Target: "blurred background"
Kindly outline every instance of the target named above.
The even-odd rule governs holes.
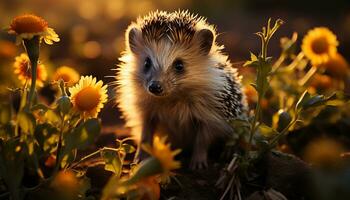
[[[326,26],[335,32],[340,42],[339,52],[349,59],[350,53],[350,0],[321,1],[315,0],[304,1],[300,0],[218,0],[214,1],[208,0],[142,0],[77,0],[73,1],[65,0],[0,0],[0,26],[6,28],[13,17],[25,13],[31,13],[41,16],[49,22],[49,26],[54,28],[61,38],[61,42],[49,46],[43,45],[41,56],[41,62],[47,66],[49,78],[56,67],[67,65],[75,68],[83,75],[91,74],[109,84],[114,81],[112,69],[116,67],[121,52],[124,48],[124,32],[127,26],[140,15],[144,15],[153,10],[165,10],[172,11],[180,9],[187,9],[192,12],[207,17],[209,22],[216,25],[219,33],[218,42],[224,44],[232,62],[239,63],[247,59],[249,50],[258,53],[259,46],[258,39],[253,33],[258,31],[265,23],[269,17],[283,19],[286,23],[278,32],[275,38],[286,36],[290,37],[294,31],[299,33],[300,38],[310,29],[317,26]],[[101,114],[104,124],[111,124],[122,123],[112,99]],[[11,44],[1,42],[8,47],[1,47],[2,60],[7,57],[11,59],[24,50],[20,45],[10,48]],[[270,55],[278,56],[280,51],[278,38],[271,42]],[[15,41],[15,36],[6,34],[6,31],[0,31],[0,41]],[[113,96],[113,88],[110,88],[110,96]],[[6,72],[7,66],[1,66]]]
[[[330,1],[314,0],[199,0],[79,0],[0,0],[0,27],[4,28],[0,33],[0,100],[10,85],[16,84],[17,77],[13,74],[13,66],[14,58],[24,51],[23,47],[14,45],[15,35],[9,35],[5,29],[14,17],[26,13],[35,14],[42,17],[48,21],[50,27],[54,28],[60,37],[61,41],[52,45],[42,45],[40,60],[47,68],[49,81],[58,67],[65,65],[75,68],[82,75],[92,75],[108,84],[113,84],[115,71],[111,70],[116,68],[120,54],[124,49],[124,32],[128,25],[138,17],[156,9],[171,11],[182,9],[187,9],[191,12],[207,18],[209,23],[216,25],[219,33],[218,42],[226,47],[225,52],[229,55],[231,60],[244,76],[242,81],[252,81],[252,73],[247,73],[241,66],[245,60],[249,59],[249,51],[259,54],[260,42],[255,33],[264,25],[269,17],[274,19],[281,18],[286,22],[277,32],[270,44],[268,54],[276,59],[281,53],[279,38],[292,36],[293,32],[297,32],[299,36],[297,46],[300,47],[301,40],[307,31],[315,27],[323,26],[327,27],[336,34],[339,42],[338,51],[344,56],[346,60],[350,62],[350,0],[336,0]],[[349,138],[350,120],[349,106],[345,106],[340,110],[332,110],[337,113],[347,113],[346,117],[341,116],[337,118],[338,121],[329,125],[321,120],[317,123],[300,131],[295,131],[287,141],[293,147],[291,151],[287,145],[281,146],[280,150],[288,153],[292,152],[299,156],[303,154],[304,160],[331,163],[338,163],[340,154],[349,158],[350,136]],[[315,192],[327,199],[332,199],[342,191],[346,197],[350,196],[348,189],[350,177],[350,168],[348,163],[343,171],[336,167],[334,171],[323,173],[315,172],[314,183]],[[123,123],[113,98],[115,93],[112,85],[109,89],[109,101],[100,114],[103,123],[104,133],[111,132],[120,134],[127,133],[125,129],[121,128]],[[48,84],[39,91],[45,94],[54,93],[51,86]],[[342,142],[335,142],[322,136],[329,136]],[[48,103],[54,99],[47,98]],[[330,114],[326,112],[325,115],[329,118]],[[345,148],[339,144],[344,143]]]

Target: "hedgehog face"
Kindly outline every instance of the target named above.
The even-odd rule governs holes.
[[[188,92],[186,88],[195,88],[191,83],[198,79],[204,78],[208,76],[208,60],[210,60],[210,56],[209,54],[213,44],[214,35],[211,30],[206,29],[202,29],[195,32],[190,40],[185,41],[173,40],[168,37],[164,37],[159,39],[147,37],[146,38],[142,31],[136,28],[131,28],[128,33],[129,49],[135,61],[135,70],[137,85],[142,85],[143,89],[150,95],[156,97],[164,97],[175,96],[180,93]]]
[[[144,62],[139,66],[137,66],[138,70],[137,71],[140,83],[142,83],[143,87],[150,95],[158,97],[166,97],[172,94],[179,89],[178,85],[179,81],[183,79],[187,70],[189,70],[184,68],[186,64],[183,59],[183,58],[178,52],[174,52],[174,49],[169,49],[170,46],[166,43],[162,44],[154,44],[153,48],[149,48],[142,56],[138,57],[139,63]]]
[[[207,85],[217,85],[208,82],[214,80],[208,76],[213,75],[213,67],[216,63],[212,57],[217,52],[219,48],[215,43],[215,37],[216,35],[214,27],[208,24],[205,19],[191,14],[186,11],[181,11],[169,13],[167,12],[157,11],[140,18],[129,26],[126,32],[126,53],[122,58],[123,64],[120,72],[125,79],[132,80],[136,89],[144,91],[148,96],[157,98],[176,97],[182,98],[184,94],[188,96],[193,96],[193,92],[203,91],[207,91]],[[124,84],[123,80],[118,83]]]

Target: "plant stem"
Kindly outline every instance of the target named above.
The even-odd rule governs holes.
[[[61,151],[62,147],[63,135],[63,131],[65,124],[64,119],[64,115],[61,119],[62,123],[61,121],[61,127],[60,131],[58,144],[56,152],[56,163],[55,170],[53,171],[57,172],[59,170],[61,161]]]
[[[271,19],[269,19],[266,27],[263,27],[262,32],[255,33],[260,37],[261,41],[261,51],[259,61],[259,63],[257,67],[257,73],[256,86],[258,94],[258,100],[255,111],[255,115],[251,125],[248,147],[250,150],[252,143],[253,137],[255,133],[257,127],[257,123],[259,120],[261,109],[261,101],[262,99],[265,95],[267,89],[265,84],[268,84],[268,80],[269,81],[267,77],[270,75],[272,68],[267,57],[268,46],[269,42],[273,35],[283,23],[284,22],[280,19],[276,20],[275,24],[271,29]]]
[[[102,149],[98,149],[98,150],[86,156],[85,156],[75,163],[71,166],[68,168],[73,168],[77,166],[84,161],[102,152],[103,151],[103,147]]]
[[[229,191],[234,181],[235,175],[233,175],[230,180],[227,187],[226,188],[223,194],[220,199],[221,200],[223,200],[224,199],[226,195]]]
[[[306,55],[302,52],[300,52],[295,58],[286,68],[287,69],[291,71],[294,70],[295,66],[296,68],[300,62],[305,56]]]
[[[262,47],[262,58],[265,62],[266,61],[267,55],[267,50],[268,42],[266,41],[264,41]]]
[[[311,78],[317,71],[317,67],[316,66],[312,66],[311,68],[305,75],[301,80],[300,79],[298,83],[300,86],[304,86]]]
[[[286,57],[284,54],[281,54],[281,55],[276,61],[273,65],[272,68],[271,73],[274,73],[281,65],[284,61]]]
[[[298,120],[298,115],[297,113],[292,122],[290,123],[289,123],[287,127],[286,127],[275,137],[271,140],[270,145],[270,149],[272,149],[277,143],[280,139],[288,133],[289,128],[295,124]]]
[[[252,123],[251,126],[249,137],[249,150],[251,147],[253,136],[256,130],[257,125],[256,124],[258,120],[260,113],[261,105],[260,107],[260,103],[261,101],[259,96],[258,99],[258,100],[255,111],[255,115]]]
[[[31,102],[32,103],[34,99],[34,95],[36,86],[37,68],[37,62],[34,61],[33,63],[31,60],[31,84],[29,93],[28,98],[28,105],[31,106]]]
[[[39,52],[40,40],[39,36],[35,36],[31,39],[27,39],[23,40],[23,44],[24,46],[30,61],[31,65],[31,85],[27,101],[27,105],[30,109],[31,104],[34,99],[34,95],[36,87],[37,71],[37,65],[39,57]]]
[[[84,161],[102,152],[106,150],[117,152],[119,152],[119,150],[114,148],[108,147],[104,147],[100,149],[99,149],[96,151],[86,156],[85,156],[68,168],[73,168],[77,166]]]

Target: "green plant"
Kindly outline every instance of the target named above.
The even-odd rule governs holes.
[[[12,90],[8,102],[4,101],[0,106],[0,198],[7,198],[15,200],[19,200],[29,196],[38,196],[42,199],[52,198],[59,199],[81,199],[92,198],[86,196],[86,192],[91,186],[85,174],[89,165],[84,164],[93,159],[100,158],[105,170],[114,172],[110,183],[105,190],[104,195],[122,195],[114,190],[121,185],[126,189],[138,190],[137,183],[145,178],[152,176],[164,175],[168,173],[162,164],[162,158],[155,155],[141,165],[125,160],[126,155],[135,153],[135,148],[129,143],[130,137],[122,140],[116,140],[115,147],[104,147],[82,157],[78,155],[79,151],[85,150],[92,145],[101,131],[101,121],[97,116],[107,99],[107,86],[103,86],[103,83],[90,76],[81,77],[77,85],[71,86],[72,82],[65,82],[58,74],[53,85],[59,91],[53,103],[48,105],[42,101],[36,91],[36,87],[40,46],[42,39],[52,44],[52,40],[58,42],[58,35],[54,33],[52,29],[48,30],[47,23],[42,19],[34,15],[25,15],[15,18],[11,25],[11,29],[22,43],[28,57],[23,56],[24,62],[20,63],[26,68],[21,72],[32,81],[25,80],[22,88]],[[11,97],[17,94],[20,98],[20,104],[18,109],[13,108]],[[162,139],[158,144],[169,149],[169,156],[165,158],[172,161],[174,154]],[[33,27],[27,25],[28,21],[43,31],[32,32]],[[61,69],[60,73],[77,72],[66,68]],[[23,184],[28,177],[33,180],[30,186]],[[28,33],[23,33],[23,29],[27,29]],[[44,35],[47,30],[51,35]]]
[[[319,113],[327,106],[338,106],[343,104],[342,94],[334,94],[327,96],[315,94],[311,95],[308,91],[308,85],[309,81],[318,70],[317,66],[312,66],[308,72],[304,70],[309,61],[302,52],[295,56],[297,35],[295,33],[291,39],[285,38],[281,41],[282,52],[279,58],[274,62],[272,58],[268,56],[268,45],[273,35],[280,27],[284,22],[278,18],[272,27],[270,18],[266,27],[263,27],[261,32],[256,33],[259,37],[261,41],[261,53],[257,56],[250,52],[250,60],[245,63],[244,66],[254,67],[256,71],[256,80],[252,85],[255,89],[257,93],[257,99],[254,114],[246,119],[238,119],[232,122],[232,126],[236,132],[227,146],[237,146],[237,140],[243,140],[246,145],[241,147],[241,151],[237,151],[231,156],[232,160],[227,165],[222,176],[217,180],[217,185],[223,188],[224,192],[221,199],[228,197],[241,199],[241,180],[245,180],[249,175],[249,171],[256,162],[267,153],[276,148],[280,141],[284,139],[287,134],[298,125],[302,126],[304,122],[312,119],[316,114],[310,114],[310,110],[315,113]],[[262,100],[269,98],[270,108],[275,114],[271,115],[264,113],[264,116],[270,116],[270,120],[268,117],[262,117]],[[286,64],[287,60],[291,60],[290,64]],[[300,70],[298,75],[295,70]],[[238,132],[240,138],[236,137]],[[269,125],[265,121],[271,122]],[[277,104],[274,100],[278,99]],[[274,110],[273,104],[276,108]]]

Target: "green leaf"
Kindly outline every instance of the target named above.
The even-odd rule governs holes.
[[[41,110],[45,112],[50,109],[47,105],[43,104],[36,104],[32,106],[31,111]]]
[[[105,162],[105,166],[104,168],[105,170],[113,172],[118,177],[120,177],[122,170],[122,160],[119,156],[117,152],[113,151],[103,150],[105,151],[101,151],[101,157],[103,158]]]
[[[102,194],[101,200],[109,200],[116,196],[117,194],[117,190],[116,186],[119,186],[120,182],[120,178],[116,176],[111,176],[111,177],[108,182],[103,189]],[[128,191],[127,190],[124,186],[125,190],[124,192]],[[118,191],[119,190],[122,188],[118,187]]]
[[[264,124],[260,124],[258,128],[259,133],[265,137],[269,138],[270,137],[274,136],[274,135],[278,134],[278,132],[272,128]]]
[[[269,65],[271,65],[272,61],[273,61],[273,57],[267,57],[265,62]]]
[[[236,118],[234,119],[229,121],[229,122],[231,125],[232,126],[236,128],[241,127],[250,127],[250,123],[248,119],[242,119]]]
[[[123,145],[122,143],[121,149],[127,154],[129,154],[135,152],[136,148],[135,150],[135,147],[129,144],[124,143]]]
[[[39,145],[40,149],[46,153],[52,153],[57,149],[58,133],[58,129],[55,127],[48,123],[43,123],[45,124],[41,124],[37,125],[35,132],[35,138],[36,138]]]
[[[309,108],[314,107],[325,105],[327,105],[328,102],[330,102],[330,105],[335,101],[336,97],[335,95],[331,95],[330,97],[326,97],[323,95],[316,95],[312,96],[306,91],[305,91],[300,98],[296,105],[296,109],[300,111],[300,110],[304,109],[304,110]]]
[[[93,119],[89,119],[79,125],[74,130],[70,132],[65,134],[65,144],[66,142],[65,148],[66,152],[75,149],[84,149],[93,143],[96,137],[100,132],[101,128],[100,122],[98,119],[94,118]]]
[[[325,97],[322,95],[318,95],[310,97],[307,101],[304,102],[303,107],[304,109],[312,107],[321,106],[319,105],[324,105],[326,101]]]
[[[21,99],[20,102],[20,110],[24,108],[27,102],[28,90],[27,91],[26,87],[22,93]]]
[[[265,61],[260,58],[259,59],[259,64],[257,69],[256,88],[256,89],[261,100],[263,98],[266,92],[269,88],[269,84],[268,77],[272,69],[271,62],[266,60]]]
[[[341,106],[347,103],[346,100],[347,102],[347,100],[343,92],[339,92],[335,93],[328,97],[327,100],[326,105],[333,106]]]
[[[36,124],[35,117],[30,113],[26,111],[22,111],[18,114],[17,119],[18,123],[24,133],[27,133],[34,134],[34,132]]]
[[[299,100],[297,102],[296,106],[296,110],[301,110],[303,108],[303,104],[310,98],[310,95],[307,91],[306,89],[299,98]]]
[[[59,126],[61,124],[61,120],[58,114],[57,114],[52,110],[47,110],[47,112],[45,114],[45,118],[47,121],[49,123],[55,126]]]
[[[57,101],[58,109],[62,116],[68,114],[72,106],[71,102],[68,96],[61,96]]]
[[[34,150],[36,141],[34,137],[28,136],[27,138],[26,136],[26,140],[25,142],[27,147],[27,151],[29,152],[27,152],[31,157],[34,153]]]
[[[228,143],[236,143],[240,137],[240,136],[244,136],[248,134],[251,125],[248,119],[241,119],[237,118],[233,120],[228,121],[233,129],[234,131],[235,129],[235,134],[231,134],[230,137],[230,138],[227,142],[226,140],[226,145],[228,145]]]
[[[257,56],[251,52],[250,53],[250,60],[245,62],[243,66],[250,66],[257,67],[259,63],[259,60]]]
[[[139,166],[135,172],[132,177],[131,177],[123,183],[127,185],[132,184],[134,184],[140,180],[147,177],[154,176],[154,175],[162,173],[164,169],[163,168],[160,162],[157,158],[153,157],[150,157],[140,163]]]
[[[63,155],[65,156],[61,157],[60,162],[61,168],[65,168],[66,166],[74,161],[76,153],[76,151],[71,151],[68,153]]]
[[[250,52],[250,55],[251,61],[258,61],[258,58],[254,53]]]
[[[258,91],[257,87],[258,86],[254,83],[249,84],[257,91]]]
[[[279,132],[286,128],[292,120],[292,118],[290,114],[286,111],[280,110],[278,113],[278,120],[277,131],[279,131]]]
[[[39,168],[39,163],[38,156],[40,156],[39,152],[38,151],[38,143],[34,135],[23,135],[21,136],[24,144],[23,147],[23,153],[25,153],[27,157],[26,163],[26,167],[36,170]]]
[[[342,100],[330,100],[326,102],[326,105],[333,106],[341,106],[345,104],[346,103]]]

